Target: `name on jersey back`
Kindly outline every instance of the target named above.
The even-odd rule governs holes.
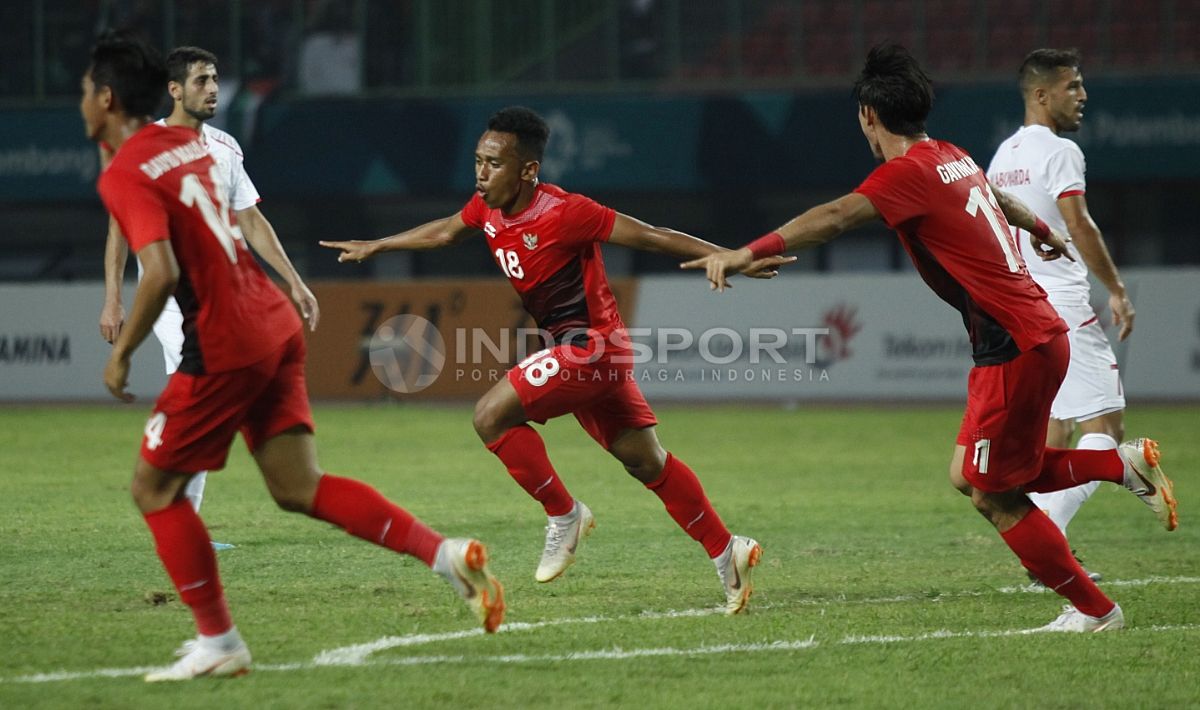
[[[970,176],[981,171],[979,167],[968,155],[963,158],[938,165],[936,169],[943,183],[947,184]]]
[[[207,156],[208,152],[198,139],[162,152],[140,165],[141,171],[154,181],[167,172],[182,165],[195,161]]]
[[[1022,168],[995,173],[989,176],[990,180],[998,187],[1003,188],[1016,186],[1027,185],[1031,183],[1030,172],[1027,168]]]

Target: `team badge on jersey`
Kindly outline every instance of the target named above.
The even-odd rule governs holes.
[[[524,233],[522,237],[524,244],[529,250],[533,250],[538,245],[538,234]]]

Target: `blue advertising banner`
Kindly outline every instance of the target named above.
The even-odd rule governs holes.
[[[543,177],[573,190],[718,191],[795,187],[846,190],[856,186],[874,164],[858,127],[854,102],[847,89],[797,92],[768,92],[710,96],[605,95],[427,100],[373,99],[282,100],[262,105],[252,117],[232,114],[227,128],[243,141],[249,170],[263,196],[467,195],[471,190],[474,146],[491,112],[505,105],[524,104],[542,113],[553,132],[543,164]],[[1087,80],[1089,99],[1082,130],[1072,136],[1087,154],[1089,179],[1114,182],[1200,178],[1200,78]],[[96,165],[95,150],[83,137],[77,110],[64,108],[0,112],[0,201],[92,199]],[[940,87],[928,127],[931,135],[960,144],[985,165],[996,145],[1020,125],[1024,110],[1015,83]]]
[[[0,201],[71,199],[97,198],[94,185],[99,165],[97,147],[86,138],[78,110],[64,109],[0,111]]]

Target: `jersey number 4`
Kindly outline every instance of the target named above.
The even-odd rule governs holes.
[[[1010,233],[999,221],[997,214],[1000,208],[989,186],[985,200],[980,186],[973,186],[970,191],[965,210],[970,216],[975,217],[981,212],[990,226],[1004,253],[1009,271],[1014,273],[1020,270],[1021,265],[1016,253],[1016,246]]]
[[[193,173],[186,174],[181,182],[180,199],[185,206],[198,208],[206,224],[221,246],[232,263],[237,263],[236,236],[231,225],[228,197],[225,190],[221,186],[219,171],[215,165],[210,168],[209,174],[218,199],[218,204],[214,204],[209,193],[205,188],[199,176]]]

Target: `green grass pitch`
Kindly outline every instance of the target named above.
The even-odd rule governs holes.
[[[329,471],[366,480],[445,534],[483,539],[509,597],[508,629],[485,638],[449,587],[418,563],[355,539],[327,525],[275,509],[239,440],[225,470],[210,477],[203,514],[215,539],[238,545],[218,555],[233,614],[255,657],[255,672],[241,679],[150,686],[137,670],[165,664],[193,627],[153,553],[151,539],[128,496],[128,479],[148,407],[7,407],[0,415],[0,707],[125,708],[724,707],[1193,707],[1200,703],[1200,518],[1200,440],[1197,407],[1131,407],[1128,434],[1158,437],[1181,507],[1180,530],[1166,534],[1139,500],[1106,483],[1071,525],[1072,543],[1127,614],[1125,631],[1091,636],[1017,633],[1049,622],[1061,610],[1058,596],[1022,588],[1025,573],[994,531],[946,481],[960,408],[659,408],[661,440],[695,469],[731,531],[756,537],[766,549],[749,613],[731,619],[711,612],[723,597],[713,568],[699,547],[676,528],[659,503],[566,417],[542,428],[553,461],[572,492],[593,507],[598,527],[565,577],[545,586],[532,580],[542,543],[544,517],[473,435],[469,406],[320,406],[316,412],[321,463]]]

